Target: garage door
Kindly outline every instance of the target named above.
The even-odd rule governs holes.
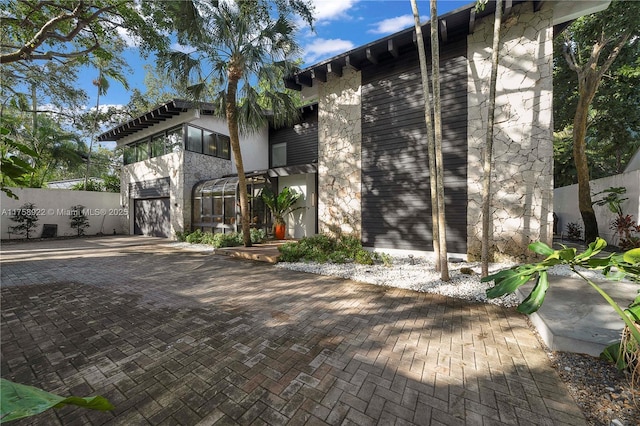
[[[170,218],[170,198],[152,198],[150,199],[140,199],[134,200],[134,234],[141,235],[161,237],[171,237]]]

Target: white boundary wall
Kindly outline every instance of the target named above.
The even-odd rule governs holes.
[[[596,180],[590,182],[591,193],[595,194],[611,187],[625,187],[627,191],[624,197],[629,199],[621,204],[623,214],[632,215],[637,224],[640,220],[640,169]],[[574,222],[580,224],[584,232],[584,227],[578,206],[578,184],[554,189],[554,211],[558,217],[558,234],[566,234],[566,227],[568,223]],[[609,211],[608,207],[594,205],[594,210],[597,219],[600,236],[606,240],[608,244],[617,245],[618,239],[609,227],[616,215]],[[602,195],[592,197],[593,201],[601,199]]]
[[[70,236],[77,235],[77,231],[70,226],[70,211],[72,206],[79,205],[85,206],[90,226],[84,230],[86,235],[94,235],[99,233],[110,234],[116,233],[121,234],[125,233],[122,217],[126,217],[126,211],[121,206],[119,193],[98,192],[57,189],[23,188],[10,188],[20,198],[16,200],[1,192],[0,239],[20,239],[26,236],[13,233],[9,234],[9,228],[18,224],[11,220],[15,209],[19,209],[26,203],[33,203],[39,217],[36,227],[31,238],[40,238],[44,224],[57,224],[57,236]]]

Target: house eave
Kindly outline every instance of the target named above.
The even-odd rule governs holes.
[[[121,124],[114,128],[105,132],[98,136],[98,141],[118,141],[135,133],[172,118],[193,108],[198,108],[201,115],[213,115],[214,104],[206,103],[196,103],[178,99],[173,99],[140,116]]]
[[[302,91],[304,87],[313,87],[318,81],[325,82],[328,74],[342,75],[342,71],[345,67],[358,70],[364,67],[377,66],[380,62],[397,59],[404,51],[416,49],[416,30],[412,27],[348,51],[305,68],[285,78],[285,86],[290,89]],[[472,3],[438,17],[441,45],[445,45],[473,33],[477,21],[495,12],[496,2],[489,2],[483,11],[475,11],[476,3]],[[557,34],[564,28],[566,23],[580,16],[606,9],[611,0],[599,1],[533,0],[533,9],[537,12],[546,7],[552,7],[554,11],[553,24]],[[513,6],[528,2],[528,0],[504,0],[503,4],[505,17],[512,13]],[[423,23],[422,27],[424,40],[429,44],[430,23]]]

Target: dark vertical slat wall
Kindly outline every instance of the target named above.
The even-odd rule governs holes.
[[[417,250],[433,250],[432,237],[428,157],[420,72],[417,52],[406,53],[395,59],[362,68],[362,236],[364,245],[385,248]],[[441,87],[443,134],[443,150],[445,169],[445,187],[448,252],[466,253],[467,193],[467,85],[466,38],[447,44],[441,48]]]
[[[287,143],[287,166],[299,165],[317,163],[318,159],[318,113],[317,108],[310,109],[307,107],[303,111],[300,123],[293,126],[279,129],[274,129],[270,128],[269,135],[269,146],[285,142]],[[271,157],[271,148],[269,154]]]

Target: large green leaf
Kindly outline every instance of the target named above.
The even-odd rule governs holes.
[[[631,264],[635,265],[636,264],[640,264],[640,248],[635,248],[625,252],[623,255],[623,260],[628,263]]]
[[[512,293],[518,288],[524,284],[532,278],[532,275],[519,273],[519,272],[514,270],[510,270],[511,274],[510,274],[499,282],[499,284],[496,280],[496,285],[486,291],[486,296],[490,299],[500,297],[506,294]]]
[[[546,271],[541,271],[534,287],[532,291],[528,296],[517,308],[518,311],[525,314],[530,314],[536,312],[542,305],[545,298],[546,292],[549,287],[548,275]]]
[[[529,249],[534,252],[541,255],[548,256],[552,255],[555,251],[550,247],[544,243],[539,241],[529,244]]]
[[[601,238],[597,238],[594,242],[590,243],[585,251],[575,257],[575,261],[580,261],[588,259],[594,256],[604,249],[607,245],[606,241]]]
[[[15,383],[5,379],[0,379],[0,422],[4,422],[14,420],[39,414],[53,407],[58,408],[68,404],[95,410],[106,411],[115,409],[114,407],[106,398],[99,396],[82,398],[73,396],[69,397],[63,397],[31,386]]]

